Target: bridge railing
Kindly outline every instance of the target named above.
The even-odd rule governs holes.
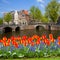
[[[31,22],[28,24],[33,25],[39,24],[48,25],[56,25],[56,23],[49,23],[37,22]]]
[[[11,24],[6,24],[8,25],[4,24],[0,26],[2,27],[13,26],[19,26],[21,25]]]
[[[1,28],[3,25],[0,25]]]

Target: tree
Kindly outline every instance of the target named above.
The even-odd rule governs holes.
[[[0,25],[3,24],[3,18],[0,18]]]
[[[35,14],[36,17],[35,18],[39,20],[41,20],[42,16],[42,14],[39,8],[37,6],[36,8],[36,12],[35,10],[36,16]]]
[[[43,16],[42,17],[42,18],[41,22],[48,23],[49,21],[47,17]]]
[[[4,17],[4,19],[9,25],[9,23],[12,19],[12,17],[11,13],[7,13]]]
[[[33,20],[40,20],[42,16],[40,9],[38,7],[32,6],[30,9],[30,16],[31,16]]]
[[[46,7],[45,14],[48,19],[52,22],[57,22],[57,19],[59,15],[58,13],[59,11],[59,2],[58,4],[57,0],[51,0],[50,4],[49,2],[48,5]]]

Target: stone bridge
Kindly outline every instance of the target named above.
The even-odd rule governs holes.
[[[19,25],[0,25],[0,31],[1,31],[5,32],[6,30],[9,31],[7,30],[14,31],[20,30],[31,29],[35,29],[40,30],[44,29],[49,30],[60,30],[60,25],[52,24],[50,24],[37,22],[32,24],[26,25],[21,25],[23,26]]]

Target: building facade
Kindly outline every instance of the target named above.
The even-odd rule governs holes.
[[[17,24],[22,25],[28,25],[30,19],[29,12],[27,10],[23,10],[19,11],[15,10],[17,11],[12,11],[8,13],[11,13],[13,18],[12,19],[9,23],[10,24],[12,24],[19,25]],[[8,23],[4,20],[3,19],[3,23],[7,24]],[[5,13],[4,12],[4,17],[7,13],[9,12]]]

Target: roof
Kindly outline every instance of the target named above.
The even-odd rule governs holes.
[[[28,15],[29,14],[27,10],[23,10],[24,14]]]

